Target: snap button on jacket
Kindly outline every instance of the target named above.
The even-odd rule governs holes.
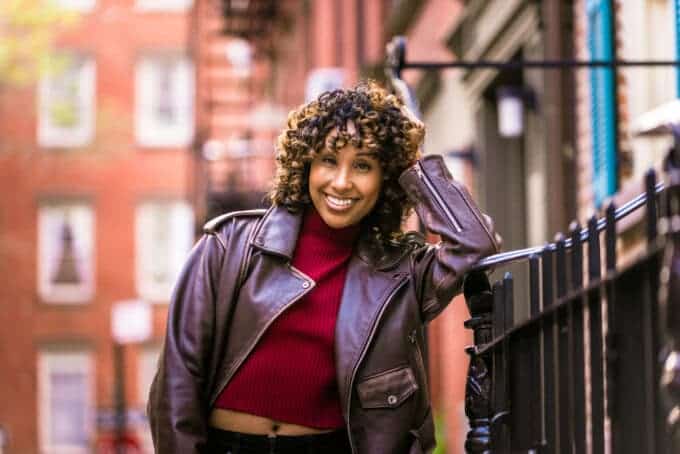
[[[354,454],[412,454],[432,452],[435,443],[426,372],[423,359],[424,324],[436,316],[460,290],[465,272],[483,257],[497,251],[494,232],[463,186],[452,180],[439,155],[424,158],[401,175],[400,183],[415,202],[418,215],[428,230],[442,237],[438,245],[427,245],[418,234],[407,234],[404,241],[380,248],[362,239],[350,261],[337,321],[335,343],[337,378],[342,409]],[[192,250],[174,290],[168,314],[166,338],[147,407],[156,453],[200,454],[207,441],[207,420],[215,400],[270,325],[279,315],[313,288],[307,277],[290,265],[302,217],[276,206],[269,209],[230,213],[206,224],[205,233]]]

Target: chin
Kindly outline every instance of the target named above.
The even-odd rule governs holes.
[[[335,216],[324,215],[322,214],[321,216],[325,223],[330,227],[335,229],[339,229],[343,228],[348,227],[354,224],[351,219],[345,219],[339,218]]]

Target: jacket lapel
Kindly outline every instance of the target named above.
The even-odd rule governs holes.
[[[386,272],[378,270],[355,255],[350,262],[337,320],[335,338],[336,369],[342,409],[348,419],[348,405],[353,378],[367,344],[372,336],[390,296],[406,279],[406,275],[402,273]]]
[[[249,263],[250,272],[240,289],[237,299],[247,304],[236,302],[227,334],[226,352],[223,356],[226,360],[217,379],[218,386],[211,397],[212,403],[253,349],[270,324],[289,306],[298,300],[313,288],[315,284],[309,277],[289,266],[293,254],[302,216],[291,214],[285,208],[273,207],[266,212],[252,241],[252,246],[263,253],[253,254]],[[234,279],[229,274],[225,279]]]
[[[260,227],[253,240],[253,245],[257,248],[269,253],[286,257],[289,261],[292,259],[302,221],[302,213],[295,214],[291,213],[284,207],[272,206],[265,214]]]

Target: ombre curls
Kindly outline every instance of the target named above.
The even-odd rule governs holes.
[[[372,238],[382,244],[397,240],[401,237],[401,222],[412,206],[406,194],[398,183],[398,176],[416,162],[425,131],[422,123],[410,116],[405,109],[401,100],[372,81],[359,83],[355,88],[323,93],[316,99],[292,111],[288,116],[287,127],[279,136],[277,142],[277,169],[273,188],[269,195],[273,204],[285,207],[293,213],[301,212],[311,202],[308,187],[310,165],[316,155],[325,146],[333,150],[339,150],[348,144],[367,151],[374,152],[383,170],[383,182],[376,206],[362,221],[362,226],[370,231]],[[347,126],[348,120],[354,123],[356,132],[349,134]],[[328,136],[335,127],[338,135]]]

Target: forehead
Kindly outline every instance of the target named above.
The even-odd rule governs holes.
[[[345,146],[335,148],[329,147],[324,147],[321,151],[322,154],[326,153],[345,156],[356,157],[363,157],[373,159],[378,159],[379,156],[377,152],[368,150],[363,148],[358,148],[350,144],[343,145]]]

